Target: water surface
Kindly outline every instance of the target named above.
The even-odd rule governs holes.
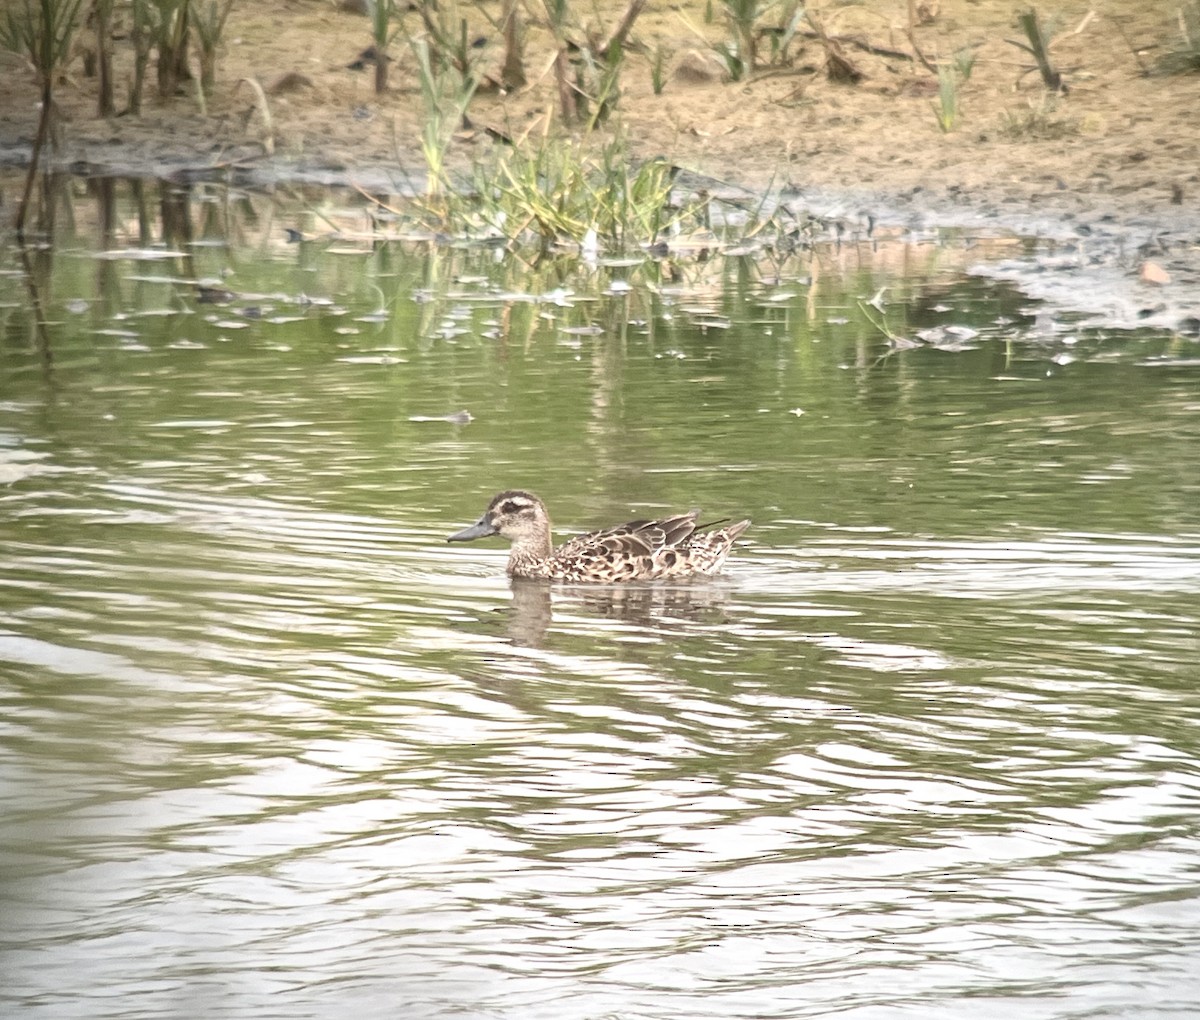
[[[1035,247],[1019,239],[946,233],[822,244],[778,262],[691,254],[590,265],[357,235],[360,209],[329,195],[317,226],[344,214],[342,234],[288,245],[282,227],[314,228],[313,200],[118,185],[108,207],[78,184],[51,251],[0,255],[0,810],[4,819],[0,1004],[24,1017],[321,1016],[548,1018],[1187,1017],[1200,997],[1200,908],[1197,904],[1200,611],[1200,403],[1194,342],[1164,334],[1079,328],[971,269]],[[691,505],[755,521],[722,578],[709,583],[554,589],[506,582],[501,544],[444,545],[500,488],[529,487],[547,498],[561,534]]]

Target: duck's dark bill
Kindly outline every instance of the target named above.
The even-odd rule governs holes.
[[[485,517],[481,517],[479,521],[467,528],[449,537],[447,542],[468,541],[497,534],[496,528]]]

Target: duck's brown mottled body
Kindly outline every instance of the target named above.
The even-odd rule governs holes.
[[[537,496],[523,490],[509,490],[494,497],[482,517],[470,527],[450,537],[447,541],[466,541],[497,534],[512,542],[507,568],[509,576],[548,579],[582,583],[605,583],[712,575],[720,570],[735,540],[751,523],[747,519],[719,529],[697,532],[697,510],[657,520],[639,520],[572,538],[557,549],[553,549],[550,520],[544,504]]]

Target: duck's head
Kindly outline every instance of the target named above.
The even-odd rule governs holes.
[[[480,519],[469,527],[449,537],[447,541],[468,541],[498,534],[518,546],[548,543],[550,528],[549,518],[544,504],[536,495],[522,490],[509,490],[495,496]]]

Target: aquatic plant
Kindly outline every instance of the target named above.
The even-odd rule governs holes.
[[[759,66],[760,39],[765,37],[770,41],[771,52],[769,64],[775,66],[790,63],[789,47],[799,32],[801,25],[809,16],[801,0],[723,0],[722,11],[729,36],[712,42],[681,14],[685,23],[718,58],[732,81],[744,80]],[[777,10],[781,13],[777,24],[765,24],[768,15]],[[706,7],[705,21],[710,23],[715,19],[711,4]]]
[[[661,157],[634,164],[630,159],[628,147],[620,136],[601,148],[591,189],[590,205],[594,212],[590,229],[615,249],[657,241],[669,224],[688,213],[684,210],[672,209],[670,201],[675,171],[667,161]]]
[[[898,332],[888,323],[886,313],[880,297],[881,291],[872,302],[861,301],[857,302],[858,311],[867,322],[880,334],[885,337],[891,347],[903,349],[915,345],[908,337]]]
[[[569,25],[567,0],[543,0],[548,22],[548,26],[555,41],[555,56],[553,66],[561,116],[568,123],[575,122],[577,115],[576,95],[570,77],[570,57],[571,45],[567,37]]]
[[[1008,40],[1009,43],[1027,52],[1033,56],[1045,87],[1051,91],[1064,93],[1068,90],[1060,72],[1055,68],[1050,59],[1049,51],[1053,36],[1051,31],[1038,15],[1036,9],[1032,8],[1019,15],[1017,20],[1028,41]]]
[[[82,0],[25,0],[21,5],[7,8],[0,18],[0,47],[28,56],[37,74],[41,95],[41,109],[27,175],[15,222],[17,237],[23,242],[27,215],[32,199],[42,153],[47,142],[52,139],[52,119],[56,108],[53,99],[55,80],[58,69],[68,58]]]
[[[524,22],[521,16],[520,0],[505,0],[499,27],[505,43],[505,52],[501,70],[500,86],[505,89],[512,89],[524,86],[527,81],[524,62],[525,32]]]
[[[665,84],[665,72],[668,50],[659,42],[655,47],[651,57],[651,82],[654,95],[661,95]]]
[[[69,54],[76,29],[81,0],[24,0],[8,6],[0,15],[0,48],[28,57],[41,82],[51,79],[60,65],[64,64]]]
[[[375,69],[374,90],[377,95],[385,93],[388,86],[388,72],[391,59],[387,52],[388,46],[395,36],[397,30],[391,29],[392,21],[397,9],[396,0],[373,0],[371,7],[371,25],[373,45],[372,50]]]
[[[487,223],[514,240],[530,228],[544,245],[565,240],[581,242],[592,225],[591,185],[591,166],[578,143],[571,145],[550,144],[544,136],[541,144],[519,146],[500,157],[490,172],[476,176],[481,200],[481,214]]]
[[[92,8],[92,17],[96,49],[95,54],[98,84],[97,97],[97,114],[103,118],[115,114],[115,104],[113,82],[111,37],[111,23],[113,8],[113,0],[94,0]]]
[[[953,60],[953,67],[961,82],[965,83],[970,80],[977,57],[976,52],[969,47],[965,47],[955,52]]]
[[[189,0],[155,0],[149,5],[152,9],[151,25],[157,57],[156,66],[159,98],[170,99],[175,96],[181,84],[192,77],[188,64],[187,53],[189,34]]]
[[[435,66],[433,51],[427,39],[409,37],[410,47],[415,59],[424,113],[421,131],[421,148],[426,167],[425,197],[428,202],[450,196],[454,190],[447,181],[445,165],[446,155],[453,133],[461,123],[477,86],[477,79],[471,75]],[[443,206],[439,215],[449,215],[449,209]]]
[[[216,0],[208,0],[207,4],[198,0],[190,0],[192,30],[196,40],[201,74],[200,83],[201,92],[205,96],[211,96],[215,83],[216,51],[224,32],[225,25],[234,4],[234,0],[225,0],[223,5]]]
[[[725,17],[731,31],[733,45],[725,50],[727,57],[726,62],[735,81],[752,72],[757,62],[757,22],[761,12],[759,0],[724,0],[723,6]]]
[[[188,48],[190,40],[195,42],[200,75],[197,85],[197,98],[202,108],[215,89],[217,51],[235,0],[132,0],[130,7],[131,21],[129,35],[133,48],[133,71],[125,112],[134,115],[141,114],[147,73],[152,54],[156,54],[156,75],[159,96],[164,99],[175,97],[182,83],[194,77],[188,63]]]
[[[933,107],[939,128],[944,133],[950,133],[956,129],[960,113],[959,98],[959,73],[956,68],[946,65],[938,66],[938,101]]]
[[[578,79],[581,85],[586,82],[591,88],[586,92],[580,87],[578,109],[581,114],[590,112],[587,127],[589,131],[606,121],[616,107],[620,93],[619,82],[624,59],[623,47],[617,43],[608,47],[603,60],[598,62],[587,48],[581,52],[579,64],[583,70]]]
[[[500,20],[491,22],[505,37],[505,57],[499,80],[486,76],[483,67],[488,58],[486,39],[473,37],[466,18],[454,0],[445,3],[423,4],[409,10],[419,10],[422,29],[412,33],[401,23],[400,28],[415,59],[415,67],[425,114],[421,130],[421,146],[427,169],[426,198],[445,191],[445,154],[454,131],[466,121],[466,111],[476,91],[485,79],[496,87],[509,88],[524,83],[524,30],[516,0],[506,0]]]
[[[767,34],[772,40],[772,63],[786,63],[787,49],[805,16],[805,9],[799,0],[784,0],[782,6],[784,13],[782,28],[771,28],[763,25],[762,20],[771,10],[780,5],[776,0],[723,0],[722,11],[729,36],[713,41],[688,20],[685,14],[680,13],[681,20],[720,61],[731,81],[741,81],[753,72],[758,63],[759,35]],[[716,19],[710,0],[705,9],[705,23],[711,23]]]
[[[646,0],[630,0],[615,28],[605,37],[596,31],[579,29],[573,24],[567,0],[543,0],[549,28],[554,39],[556,50],[553,65],[560,115],[566,123],[575,123],[587,117],[589,127],[605,120],[615,107],[619,93],[619,80],[624,61],[625,44],[635,21],[645,6]]]
[[[1030,138],[1055,139],[1079,134],[1080,127],[1078,118],[1058,114],[1059,98],[1053,91],[1045,90],[1037,97],[1029,99],[1023,109],[1004,111],[1001,130],[1010,139]]]
[[[956,52],[952,62],[939,64],[936,68],[938,83],[938,99],[933,108],[938,126],[942,133],[949,133],[957,129],[962,112],[960,99],[962,87],[971,78],[976,58],[975,52],[968,47]]]
[[[134,50],[134,65],[126,112],[135,115],[140,115],[146,74],[155,36],[155,27],[157,20],[157,7],[149,0],[133,0],[131,9],[132,19],[130,37]]]
[[[467,19],[455,0],[435,3],[416,4],[424,32],[423,40],[427,48],[431,62],[435,68],[455,71],[465,80],[480,81],[482,63],[486,55],[486,40],[472,36]],[[518,34],[512,41],[519,47],[522,43],[520,37],[520,21],[515,8],[509,8],[501,17],[500,30]],[[415,38],[409,34],[410,46]],[[510,68],[510,73],[516,73],[514,68]],[[519,74],[523,77],[523,66]]]
[[[782,16],[778,27],[771,28],[766,31],[766,36],[770,43],[771,55],[768,63],[772,66],[783,66],[791,63],[790,46],[799,32],[801,24],[806,20],[806,7],[800,0],[785,0],[781,7]]]
[[[676,208],[670,200],[675,170],[663,159],[633,162],[621,132],[604,141],[590,135],[570,143],[551,136],[547,128],[540,137],[518,139],[513,146],[495,150],[492,159],[475,165],[469,189],[443,189],[437,202],[424,201],[422,211],[436,229],[477,237],[502,238],[515,247],[530,243],[544,250],[565,243],[596,254],[599,250],[620,251],[639,244],[649,244],[685,222],[699,222],[696,208]]]
[[[603,141],[594,130],[615,105],[623,56],[621,42],[643,0],[636,0],[607,42],[586,47],[574,59],[591,62],[599,52],[606,53],[604,65],[594,68],[596,82],[590,95],[572,87],[572,109],[577,117],[592,105],[582,138],[568,143],[555,133],[552,115],[543,119],[540,135],[528,130],[518,137],[495,129],[488,131],[506,142],[474,166],[470,183],[450,180],[446,159],[453,134],[461,124],[479,82],[474,62],[441,61],[429,33],[410,39],[424,110],[421,143],[426,175],[424,193],[416,203],[419,219],[436,232],[471,236],[502,237],[515,244],[533,240],[544,247],[559,242],[582,243],[588,238],[614,246],[655,238],[667,222],[672,170],[661,160],[633,165],[621,131]]]

